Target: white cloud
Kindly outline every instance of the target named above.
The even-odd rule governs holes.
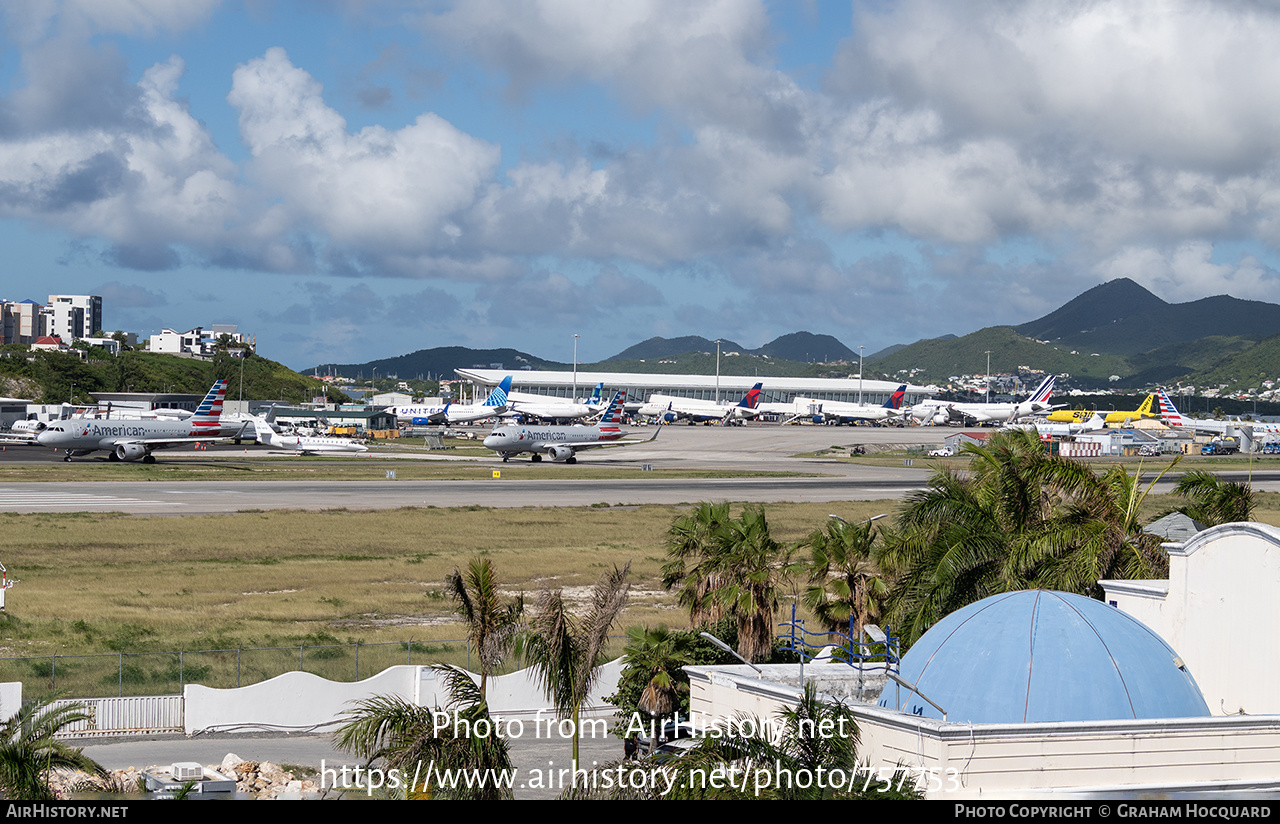
[[[1237,298],[1275,301],[1280,285],[1280,274],[1266,267],[1252,256],[1244,255],[1234,263],[1215,263],[1212,259],[1214,249],[1212,244],[1200,241],[1191,241],[1166,249],[1146,247],[1130,247],[1099,263],[1095,270],[1105,281],[1128,276],[1169,302],[1187,302],[1206,296],[1227,294]]]
[[[235,70],[229,102],[240,110],[241,133],[254,157],[253,172],[268,196],[281,198],[282,208],[298,231],[319,231],[336,243],[389,253],[418,252],[451,242],[457,231],[453,216],[473,203],[482,184],[490,178],[500,157],[496,147],[464,134],[435,114],[422,114],[410,125],[395,131],[372,125],[352,135],[343,117],[323,102],[321,85],[305,71],[292,65],[283,49],[275,48]]]

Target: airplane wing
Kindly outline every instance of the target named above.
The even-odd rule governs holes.
[[[600,447],[617,446],[627,446],[648,443],[655,441],[662,430],[662,427],[656,427],[653,435],[647,439],[639,440],[600,440],[587,442],[566,444],[558,444],[569,447],[576,452],[578,449],[587,449]]]

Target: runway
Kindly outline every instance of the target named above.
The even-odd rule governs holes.
[[[0,483],[0,512],[120,512],[143,515],[219,514],[248,510],[292,509],[305,510],[339,509],[370,510],[425,506],[452,507],[477,505],[495,507],[673,504],[713,501],[785,502],[899,499],[926,486],[938,462],[923,458],[901,458],[899,466],[874,466],[838,461],[830,456],[810,454],[835,446],[866,445],[869,453],[883,448],[939,444],[954,428],[801,427],[752,426],[731,428],[668,426],[656,442],[629,448],[585,452],[577,466],[543,463],[564,477],[522,480],[486,477],[482,480],[272,481],[105,481]],[[794,472],[818,477],[669,478],[583,479],[573,476],[584,464],[638,469],[646,465],[661,469]],[[1256,490],[1280,491],[1280,472],[1260,461],[1251,476],[1245,472],[1220,472],[1232,480],[1251,479]],[[50,450],[26,447],[6,451],[4,462],[61,462]],[[199,452],[199,461],[244,459],[244,448]],[[462,459],[488,474],[508,466],[495,457]],[[401,460],[459,460],[449,454],[421,453]],[[156,454],[160,463],[193,460],[175,451]],[[259,448],[249,452],[253,459],[285,460]],[[1171,472],[1157,487],[1156,492],[1168,492],[1177,478]],[[387,460],[387,455],[373,454],[343,460]],[[1195,459],[1184,461],[1180,469],[1194,469]]]

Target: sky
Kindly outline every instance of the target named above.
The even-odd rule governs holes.
[[[808,0],[25,0],[0,7],[0,300],[46,300],[49,294],[101,294],[106,329],[150,333],[230,322],[257,339],[259,353],[298,369],[326,362],[356,363],[438,346],[511,347],[563,362],[596,362],[654,335],[723,337],[754,348],[791,331],[833,335],[856,351],[1038,318],[1098,283],[1128,276],[1171,303],[1219,294],[1280,303],[1280,9],[1261,0],[1092,2],[912,0],[843,3]]]

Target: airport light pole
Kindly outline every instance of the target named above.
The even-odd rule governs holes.
[[[715,402],[718,406],[720,402],[720,369],[721,339],[717,339],[715,342],[717,346],[716,367],[716,383]]]
[[[990,358],[991,350],[986,350],[987,359],[986,380],[986,403],[990,403]]]
[[[572,399],[576,404],[577,398],[577,368],[578,358],[577,353],[579,334],[575,333],[573,336],[574,341],[573,360],[573,384]]]
[[[863,405],[863,381],[864,359],[864,346],[859,346],[860,361],[859,384],[859,396],[858,401],[859,405]]]

